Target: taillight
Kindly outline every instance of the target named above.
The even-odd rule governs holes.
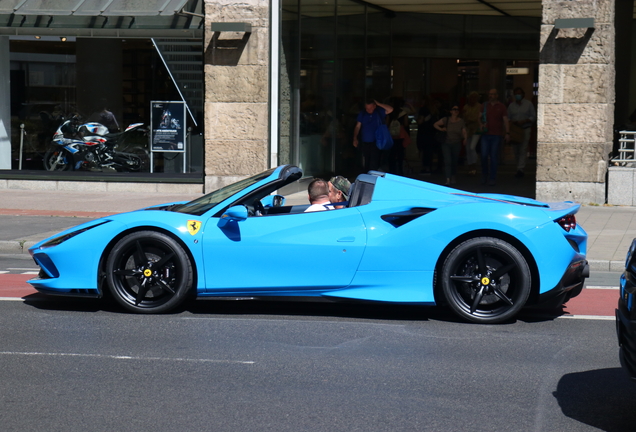
[[[567,215],[557,220],[556,221],[564,230],[568,232],[576,228],[576,219],[574,215]]]

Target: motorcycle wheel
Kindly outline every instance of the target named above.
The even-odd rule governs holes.
[[[45,153],[43,159],[44,164],[44,168],[49,171],[68,171],[72,169],[72,155],[66,151],[62,149],[58,148],[49,148]]]
[[[149,165],[149,158],[148,154],[146,150],[140,147],[136,147],[131,149],[126,152],[127,159],[134,163],[131,165],[126,165],[125,167],[128,171],[141,172],[147,172]]]

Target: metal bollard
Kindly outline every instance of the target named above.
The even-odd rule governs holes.
[[[19,161],[19,170],[23,169],[22,168],[22,161],[23,147],[24,137],[26,133],[24,130],[25,125],[23,123],[19,125],[21,130],[20,133],[20,142]]]

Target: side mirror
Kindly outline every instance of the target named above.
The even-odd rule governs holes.
[[[261,200],[262,205],[267,208],[268,207],[280,207],[284,205],[285,201],[285,200],[284,196],[280,195],[268,195]]]
[[[228,222],[233,221],[238,222],[246,220],[248,217],[248,211],[246,207],[242,205],[238,205],[229,208],[224,212],[219,221],[219,226],[222,227]]]

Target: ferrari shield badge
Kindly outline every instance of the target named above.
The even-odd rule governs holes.
[[[201,221],[192,220],[188,220],[187,225],[187,229],[190,234],[194,236],[196,234],[197,234],[200,229],[201,225]]]

